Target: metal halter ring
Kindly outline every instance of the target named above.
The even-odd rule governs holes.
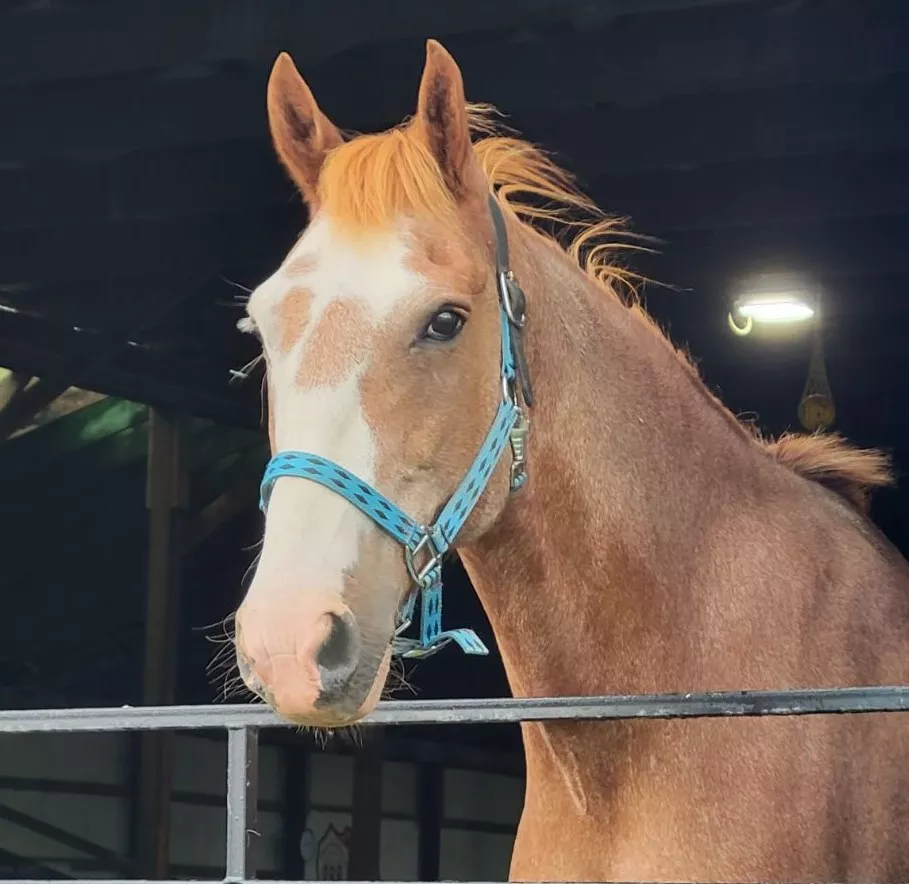
[[[439,551],[435,544],[431,533],[423,526],[422,537],[413,549],[408,545],[404,545],[404,557],[406,567],[411,578],[418,587],[425,588],[433,584],[437,578],[437,573],[441,567],[443,553]],[[415,559],[425,548],[429,553],[431,558],[418,570]]]
[[[510,322],[518,329],[523,329],[526,321],[526,297],[522,289],[515,279],[513,271],[500,272],[500,286],[502,305]]]

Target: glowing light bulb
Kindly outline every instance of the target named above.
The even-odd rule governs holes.
[[[738,312],[745,317],[760,322],[796,322],[805,320],[814,316],[815,311],[808,303],[797,297],[784,296],[771,299],[757,299],[753,300],[745,299],[738,305]]]

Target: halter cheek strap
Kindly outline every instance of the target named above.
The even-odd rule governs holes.
[[[504,220],[494,197],[490,195],[489,204],[495,233],[497,285],[500,303],[502,397],[491,426],[470,468],[429,527],[418,523],[381,493],[336,462],[309,452],[284,451],[272,457],[267,465],[260,488],[260,509],[265,513],[275,481],[285,476],[312,480],[342,496],[403,546],[405,563],[413,584],[398,612],[392,648],[396,655],[409,658],[429,656],[453,641],[464,653],[486,655],[489,651],[473,630],[464,628],[442,631],[442,562],[487,485],[507,447],[511,447],[510,489],[513,493],[523,486],[527,478],[525,452],[529,422],[517,400],[518,385],[527,406],[533,401],[523,348],[523,330],[526,308],[524,295],[508,266],[508,248]],[[422,597],[419,639],[402,636],[412,622],[417,594]]]

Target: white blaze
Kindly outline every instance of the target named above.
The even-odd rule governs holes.
[[[338,463],[369,484],[375,483],[377,441],[364,416],[358,383],[371,355],[367,348],[370,329],[346,329],[343,334],[363,338],[363,350],[350,360],[348,373],[328,387],[300,388],[297,370],[327,307],[337,300],[357,300],[374,326],[384,321],[402,301],[413,295],[426,282],[406,265],[407,249],[404,233],[394,232],[375,237],[359,247],[334,235],[329,218],[315,220],[281,266],[250,298],[249,311],[260,331],[269,362],[269,387],[272,401],[276,454],[290,449],[316,454]],[[251,598],[258,586],[290,596],[307,589],[341,593],[343,571],[355,565],[361,532],[374,529],[372,522],[342,496],[308,479],[285,477],[275,483],[269,503],[261,557],[249,594]],[[306,287],[313,295],[309,321],[304,333],[288,353],[279,353],[273,345],[278,335],[276,307],[292,288]],[[304,263],[306,257],[312,258],[312,269],[290,274],[286,267]]]

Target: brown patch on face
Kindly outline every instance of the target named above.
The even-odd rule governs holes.
[[[358,300],[346,299],[330,303],[323,313],[307,347],[297,373],[297,383],[304,388],[311,388],[336,385],[351,371],[358,358],[369,348],[375,331],[374,325],[366,304]]]
[[[299,341],[310,321],[313,295],[310,289],[300,286],[296,286],[288,291],[274,309],[275,320],[278,326],[277,348],[280,353],[285,354]]]

